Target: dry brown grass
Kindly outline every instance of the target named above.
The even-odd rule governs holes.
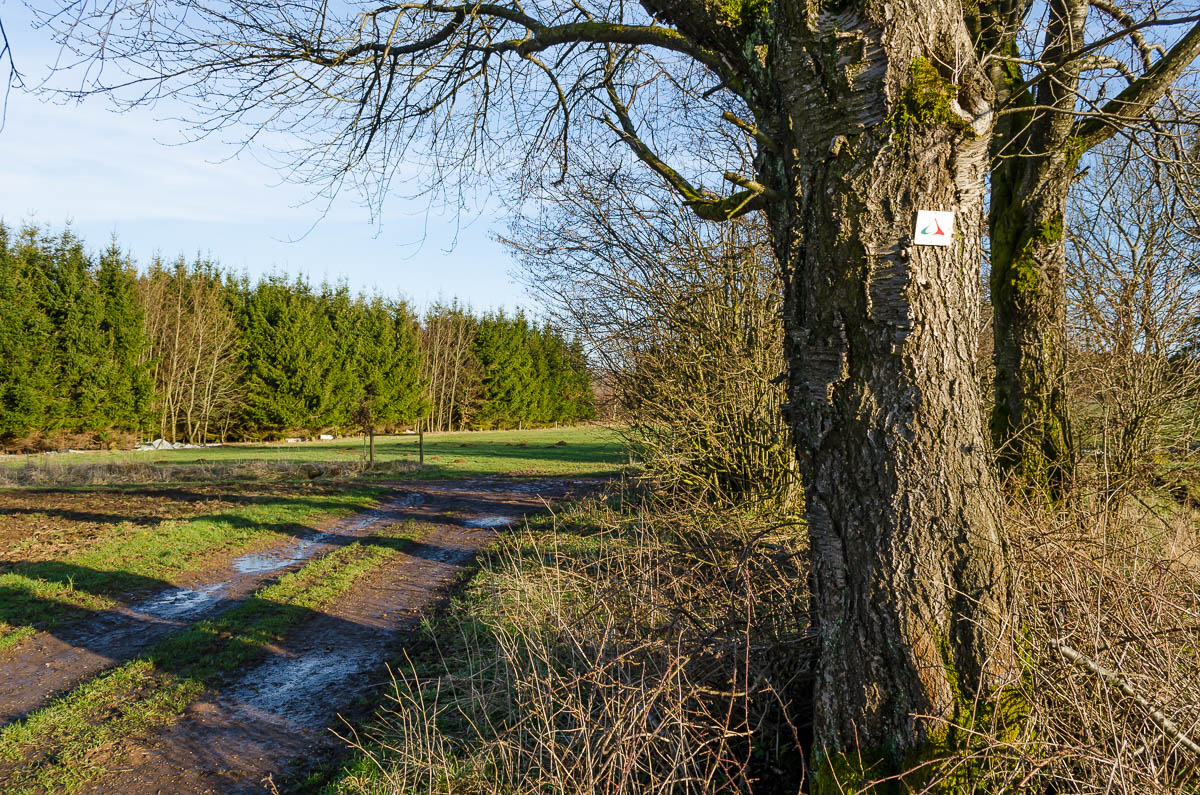
[[[394,699],[376,727],[355,741],[364,763],[337,788],[353,792],[591,793],[651,793],[792,788],[802,777],[802,729],[793,712],[805,710],[811,652],[802,589],[803,536],[795,526],[775,525],[747,516],[662,513],[596,503],[505,538],[441,630],[435,648],[398,672]]]
[[[1195,511],[1148,494],[1115,496],[1106,490],[1105,500],[1082,498],[1067,508],[1048,510],[1042,502],[1011,505],[1008,525],[1018,618],[1012,629],[1020,656],[1020,673],[995,703],[982,704],[949,725],[958,741],[954,754],[922,769],[916,792],[992,793],[1005,792],[1146,794],[1200,792],[1200,635],[1200,542]]]
[[[1058,792],[1144,793],[1198,791],[1200,757],[1152,716],[1155,708],[1191,739],[1200,738],[1200,545],[1195,512],[1177,505],[1133,495],[1112,504],[1089,506],[1087,499],[1054,515],[1027,509],[1017,513],[1014,523],[1014,555],[1028,635],[1028,692],[1036,734],[1027,765],[1038,768],[1037,778]],[[1069,658],[1070,649],[1114,675],[1108,678]],[[1125,693],[1115,677],[1126,682]]]
[[[805,618],[803,532],[743,515],[671,511],[658,507],[593,505],[506,538],[444,624],[432,629],[431,649],[398,672],[393,700],[374,728],[355,739],[361,765],[338,782],[337,791],[469,793],[802,792],[812,643]],[[1161,495],[1141,493],[1118,500],[1105,490],[1105,500],[1083,498],[1068,508],[1048,510],[1043,503],[1010,505],[1009,524],[1020,669],[997,702],[979,703],[951,723],[941,758],[925,762],[900,790],[907,792],[1175,793],[1200,791],[1200,757],[1190,746],[1200,739],[1200,548],[1196,512]],[[895,792],[895,779],[867,791]]]
[[[50,451],[62,451],[70,449],[83,450],[111,450],[132,449],[138,441],[137,435],[131,432],[110,429],[80,432],[54,431],[44,431],[33,429],[23,435],[0,439],[0,453],[34,453]]]

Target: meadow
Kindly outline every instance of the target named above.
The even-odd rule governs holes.
[[[94,785],[123,788],[130,758],[159,761],[138,775],[175,791],[212,785],[205,761],[182,764],[155,756],[169,747],[208,748],[205,738],[189,745],[168,740],[172,732],[194,731],[199,704],[224,717],[248,687],[271,702],[285,720],[314,720],[316,728],[373,704],[370,686],[427,612],[436,609],[481,550],[495,539],[493,524],[512,524],[575,491],[593,489],[625,460],[616,433],[603,427],[426,435],[424,468],[416,465],[418,439],[411,436],[376,438],[376,467],[364,465],[360,439],[298,444],[238,445],[192,450],[80,453],[10,458],[2,462],[11,480],[34,484],[0,489],[0,668],[0,776],[9,792],[73,791]],[[264,775],[281,773],[301,751],[337,758],[340,748],[318,732],[313,748],[262,753]],[[335,652],[340,661],[289,673],[280,687],[262,687],[275,670]],[[233,743],[224,765],[235,768],[244,743]],[[237,730],[221,736],[254,735],[255,727],[231,719]],[[337,689],[319,679],[325,671],[339,674]],[[314,677],[314,695],[294,690]],[[181,781],[181,770],[200,779]]]
[[[563,477],[614,473],[626,460],[617,431],[600,425],[555,429],[430,433],[424,435],[424,466],[418,469],[420,440],[417,434],[375,437],[375,469],[366,468],[367,448],[363,437],[293,443],[232,444],[194,449],[139,451],[75,451],[53,454],[0,456],[0,485],[70,484],[108,481],[135,482],[144,473],[145,479],[184,482],[266,474],[272,470],[299,474],[307,464],[317,468],[306,472],[332,473],[359,480],[386,478],[400,473],[407,478],[467,477],[498,474],[549,475]]]

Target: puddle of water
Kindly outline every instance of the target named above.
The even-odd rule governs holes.
[[[249,553],[236,558],[233,563],[233,568],[240,573],[261,573],[277,570],[295,562],[301,561],[308,557],[312,547],[325,543],[334,537],[334,533],[321,533],[296,542],[283,549],[267,552]],[[367,524],[364,524],[354,530],[362,529]]]
[[[343,533],[357,534],[369,527],[388,519],[388,509],[380,511],[371,511],[352,522],[339,526],[337,532],[322,532],[296,541],[282,548],[266,552],[249,553],[238,557],[233,562],[233,569],[242,574],[270,572],[307,559],[313,553],[313,547],[324,544]],[[414,493],[408,495],[389,508],[410,507],[420,502],[421,496]]]
[[[194,613],[208,609],[218,598],[221,591],[227,583],[218,583],[197,588],[175,588],[167,591],[154,598],[132,606],[133,610],[144,614],[163,619],[174,619],[186,617]]]
[[[261,665],[252,672],[247,682],[229,694],[231,698],[252,709],[280,716],[301,724],[306,724],[327,718],[329,696],[337,694],[336,684],[369,669],[376,661],[377,651],[369,648],[349,649],[342,648],[336,651],[311,653],[296,657],[277,657]]]
[[[498,485],[493,482],[487,482],[479,485],[469,484],[464,486],[452,487],[446,490],[454,492],[468,492],[486,494],[521,494],[538,495],[558,487],[560,483],[556,481],[538,481],[527,483],[507,483]]]
[[[474,528],[495,528],[508,526],[514,524],[517,520],[511,517],[499,516],[489,516],[465,521],[463,526]]]

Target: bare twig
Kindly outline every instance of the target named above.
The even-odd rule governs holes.
[[[1060,639],[1051,641],[1050,645],[1057,650],[1072,663],[1092,673],[1131,699],[1146,711],[1149,717],[1167,736],[1176,741],[1195,754],[1200,755],[1200,746],[1186,735],[1174,722],[1169,719],[1161,709],[1153,705],[1134,691],[1125,678],[1118,673],[1102,666],[1073,648]]]

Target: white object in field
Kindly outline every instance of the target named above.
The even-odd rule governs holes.
[[[320,434],[319,439],[322,440],[333,440],[334,436],[331,434]]]
[[[197,449],[208,446],[216,446],[214,445],[200,445],[177,442],[172,443],[159,438],[152,442],[140,445],[136,449],[136,451],[173,450],[174,449]]]
[[[944,211],[918,210],[913,241],[915,245],[950,245],[952,241],[954,232],[954,211]]]
[[[292,444],[299,443],[303,442],[303,439],[299,438],[292,437],[286,438],[286,442]]]

